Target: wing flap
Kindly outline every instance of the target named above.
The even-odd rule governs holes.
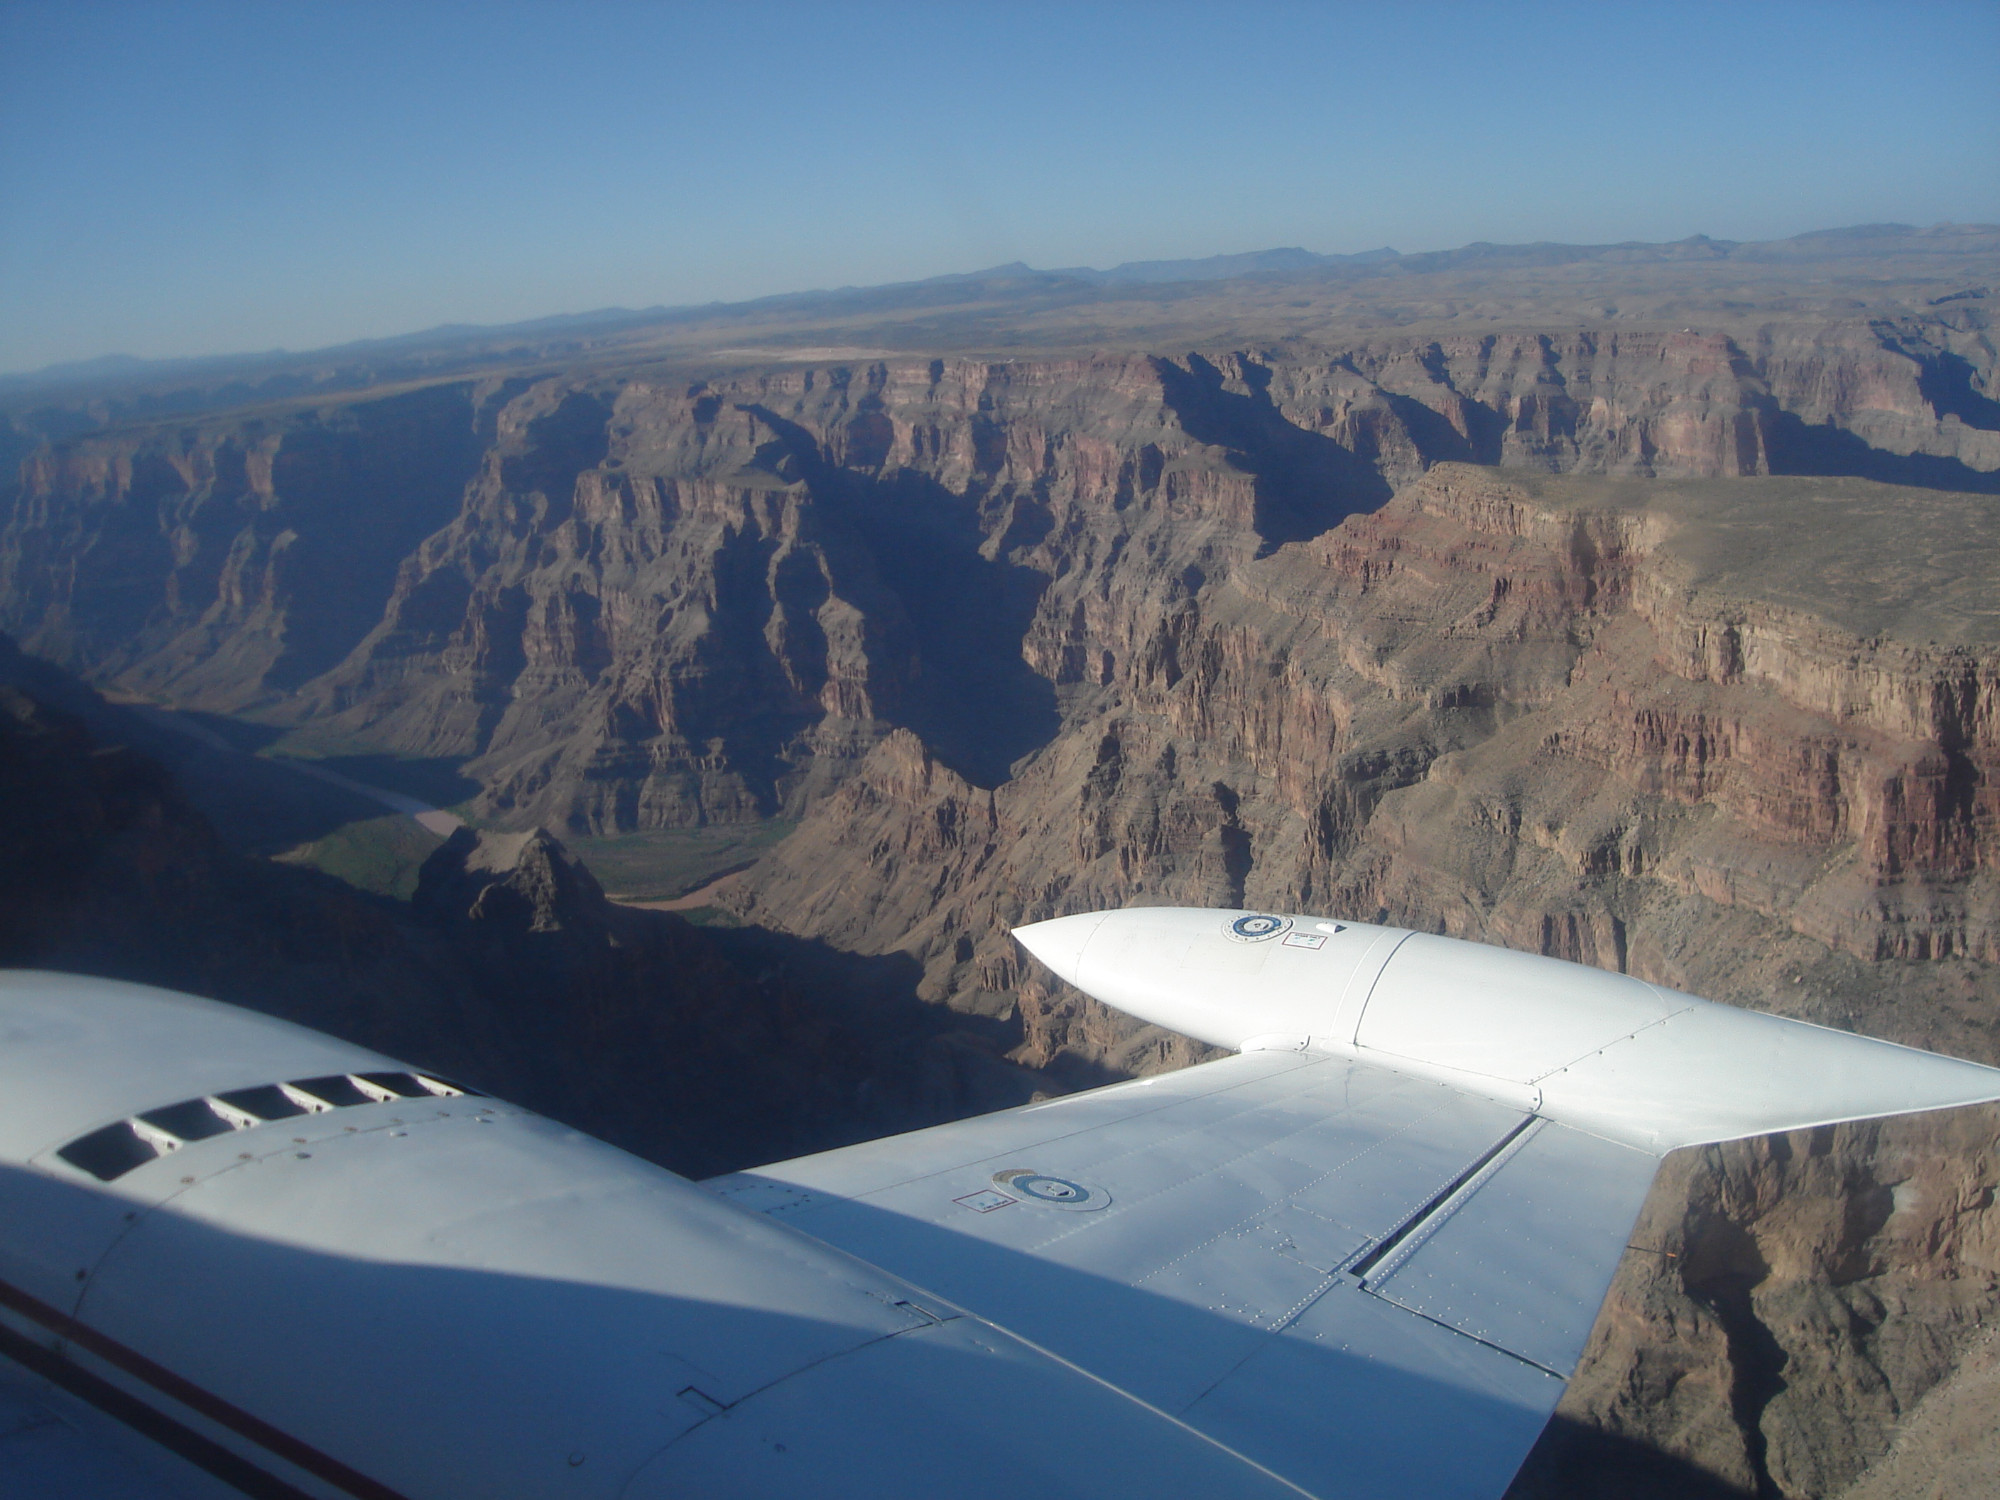
[[[1565,1377],[1572,1374],[1657,1166],[1657,1159],[1641,1151],[1537,1119],[1488,1165],[1375,1261],[1357,1266],[1367,1292]]]
[[[1280,1335],[1267,1340],[1181,1417],[1187,1424],[1325,1500],[1378,1500],[1399,1495],[1434,1500],[1495,1500],[1505,1489],[1542,1430],[1565,1388],[1560,1378],[1340,1282],[1313,1303]]]

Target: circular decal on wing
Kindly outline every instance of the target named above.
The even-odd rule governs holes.
[[[1111,1201],[1109,1193],[1101,1188],[1073,1180],[1025,1169],[1010,1169],[994,1174],[992,1180],[996,1187],[1034,1203],[1050,1207],[1074,1211],[1098,1210],[1108,1206]]]
[[[1264,913],[1250,913],[1236,918],[1226,924],[1225,931],[1228,936],[1240,941],[1251,942],[1261,941],[1280,935],[1294,925],[1289,917]]]

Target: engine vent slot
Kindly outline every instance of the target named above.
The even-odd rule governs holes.
[[[139,1136],[129,1121],[119,1121],[73,1141],[57,1153],[62,1160],[104,1181],[109,1181],[146,1162],[154,1160],[162,1153],[154,1143]]]
[[[106,1183],[195,1141],[254,1128],[269,1122],[344,1108],[414,1099],[485,1097],[481,1092],[428,1075],[409,1072],[375,1072],[324,1076],[233,1090],[157,1108],[94,1130],[58,1149],[56,1157]]]
[[[312,1096],[335,1108],[382,1102],[380,1099],[363,1090],[351,1075],[329,1075],[321,1077],[292,1081],[288,1087]]]
[[[254,1088],[232,1091],[214,1096],[221,1102],[252,1115],[265,1122],[298,1116],[307,1112],[306,1107],[289,1096],[280,1085],[272,1084]]]
[[[137,1119],[184,1142],[191,1142],[226,1133],[235,1128],[229,1120],[217,1112],[205,1097],[142,1113]]]
[[[454,1085],[420,1075],[406,1072],[374,1072],[352,1076],[365,1087],[371,1085],[397,1097],[413,1098],[436,1097],[456,1097],[464,1095],[467,1091]]]

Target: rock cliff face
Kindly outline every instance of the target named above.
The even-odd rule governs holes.
[[[342,408],[275,416],[258,414],[190,428],[125,430],[79,445],[40,449],[26,460],[0,563],[0,589],[10,601],[8,617],[35,623],[32,649],[107,676],[123,675],[129,686],[232,704],[298,686],[335,664],[375,622],[403,555],[453,514],[480,447],[474,392],[445,386]]]
[[[1667,905],[1735,912],[1856,960],[1994,959],[2000,935],[1991,868],[1997,642],[1984,590],[1999,539],[1984,500],[1842,480],[1605,484],[1440,465],[1378,512],[1258,559],[1244,537],[1232,567],[1175,600],[1108,590],[1088,637],[1105,644],[1098,693],[1014,779],[989,792],[955,775],[910,734],[892,736],[743,889],[816,930],[850,912],[838,936],[859,947],[903,943],[915,920],[981,932],[1064,905],[1134,896],[1392,911],[1423,925],[1670,977],[1689,960],[1641,918]],[[851,899],[829,843],[866,826],[873,864],[922,882],[908,902]],[[947,858],[974,859],[950,885],[1014,893],[1019,907],[954,913],[936,904],[932,875]],[[1795,600],[1834,582],[1856,603],[1812,613]],[[1908,559],[1912,542],[1948,536],[1959,555]]]
[[[1665,477],[1844,472],[1984,489],[2000,484],[1993,358],[1983,313],[1970,303],[1889,324],[1771,323],[1729,332],[1591,331],[1369,335],[1329,351],[1023,361],[902,360],[721,375],[630,373],[442,385],[391,397],[80,438],[37,451],[0,542],[0,621],[37,652],[148,695],[352,734],[403,753],[468,759],[487,817],[597,832],[791,813],[838,782],[891,729],[910,729],[955,769],[987,787],[1048,740],[1068,712],[1057,699],[1106,686],[1131,667],[1109,598],[1171,612],[1233,558],[1321,534],[1444,460]]]
[[[1188,1060],[1187,1043],[1138,1028],[1039,978],[1002,934],[1018,922],[1137,900],[1345,912],[1555,954],[1735,1001],[2000,1061],[1994,1014],[1993,684],[2000,657],[1989,592],[2000,545],[1987,501],[1850,480],[1600,481],[1439,465],[1377,512],[1219,573],[1169,610],[1137,599],[1099,637],[1128,640],[1110,687],[1012,780],[988,791],[955,776],[910,735],[893,735],[731,896],[744,917],[863,950],[923,956],[927,996],[972,1010],[1015,995],[1023,1061],[1100,1060],[1135,1069]],[[1991,1111],[1713,1150],[1681,1162],[1657,1195],[1568,1409],[1589,1428],[1659,1443],[1751,1492],[1822,1495],[1854,1476],[1994,1306]],[[1580,1477],[1554,1452],[1525,1480],[1561,1493],[1613,1493],[1633,1477],[1599,1461]]]

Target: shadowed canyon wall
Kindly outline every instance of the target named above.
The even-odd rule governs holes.
[[[194,706],[318,724],[408,754],[469,759],[486,817],[587,831],[688,825],[792,811],[836,783],[892,728],[910,729],[957,770],[990,787],[1056,731],[1064,693],[1106,685],[1130,666],[1108,599],[1170,611],[1231,561],[1317,535],[1443,460],[1663,477],[1842,472],[1987,490],[2000,482],[2000,427],[1981,404],[1994,376],[1984,313],[1969,304],[1895,326],[1776,323],[1733,334],[1630,330],[1368,338],[1311,359],[1245,353],[1036,361],[906,360],[737,374],[488,380],[313,408],[79,437],[32,454],[0,542],[0,623],[30,648],[101,681]]]
[[[412,902],[383,900],[309,868],[250,857],[228,845],[154,754],[163,734],[19,655],[0,638],[0,965],[42,967],[161,984],[232,1001],[346,1037],[505,1096],[696,1177],[1024,1102],[1042,1079],[1001,1059],[973,1022],[867,984],[869,968],[896,970],[904,960],[843,967],[848,992],[825,982],[817,945],[772,935],[705,932],[673,914],[611,904],[588,871],[546,833],[480,834],[462,829],[424,862]],[[267,800],[302,791],[309,816],[324,785],[238,755],[219,766],[221,775],[272,780]]]

